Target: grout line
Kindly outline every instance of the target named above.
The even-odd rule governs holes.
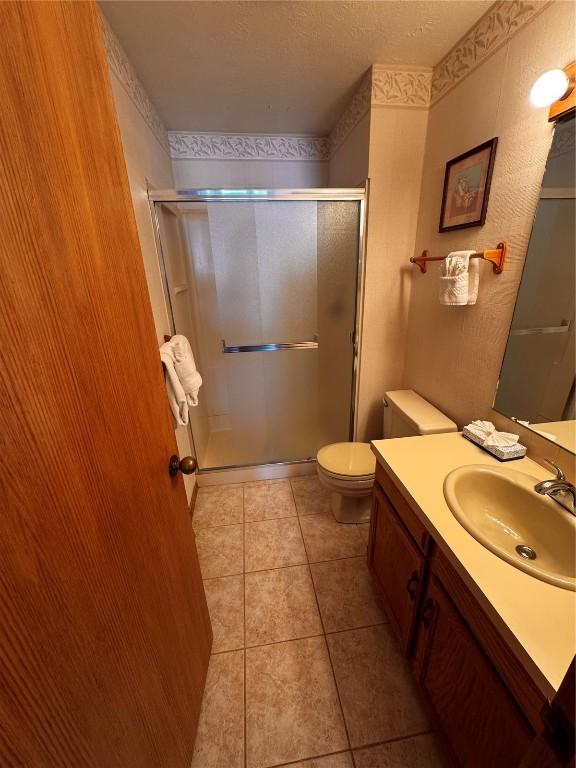
[[[425,735],[432,734],[434,733],[434,729],[430,728],[423,731],[419,731],[400,736],[393,737],[375,742],[371,742],[360,746],[353,747],[352,749],[357,751],[372,748],[378,746],[399,742]]]
[[[372,624],[368,624],[360,626],[334,630],[324,630],[320,633],[315,633],[286,638],[279,640],[249,645],[246,645],[246,640],[244,640],[245,645],[234,648],[230,648],[219,651],[212,652],[212,655],[216,655],[241,650],[261,648],[273,645],[297,641],[303,639],[307,639],[339,634],[377,627],[386,625],[389,623],[385,620],[380,622]],[[317,599],[315,604],[319,605]],[[320,614],[321,623],[322,618]]]
[[[332,635],[346,632],[350,632],[360,630],[381,626],[388,625],[389,621],[385,618],[383,620],[376,622],[357,626],[338,629],[330,630],[326,630],[326,635]]]
[[[351,751],[346,749],[347,750],[341,750],[334,752],[330,752],[305,758],[301,761],[291,761],[288,763],[273,764],[265,767],[266,768],[290,768],[290,766],[299,765],[303,762],[313,761],[322,759],[328,757],[344,754],[347,754]]]
[[[260,569],[252,571],[246,571],[246,574],[257,573],[261,573],[269,571],[275,571],[284,570],[292,568],[300,568],[309,564],[306,562],[302,562],[289,565],[279,566],[268,568]]]
[[[319,638],[324,637],[324,633],[317,633],[315,634],[307,635],[290,638],[254,645],[244,646],[240,648],[218,651],[213,653],[212,655],[216,655],[239,650],[251,650],[285,643],[296,642],[303,639]]]
[[[244,521],[243,518],[241,522],[227,523],[222,524],[218,525],[209,525],[193,526],[196,534],[202,531],[219,529],[220,528],[231,527],[235,525],[244,525]]]
[[[243,589],[243,638],[244,686],[244,764],[244,768],[247,768],[247,686],[246,663],[246,571],[245,567],[246,549],[246,535],[245,512],[245,486],[242,484],[242,510],[243,528],[242,551],[243,571],[242,575]]]
[[[343,629],[332,630],[325,633],[328,635],[333,635],[340,634],[362,630],[376,627],[385,626],[389,626],[389,621],[385,619],[385,620],[377,623]]]
[[[256,573],[260,573],[273,570],[283,570],[289,568],[307,566],[309,562],[305,561],[300,562],[287,565],[267,568],[261,568],[244,572],[247,574]]]
[[[314,565],[322,563],[336,562],[339,561],[351,559],[365,558],[365,554],[360,554],[356,555],[348,555],[343,557],[339,557],[322,560],[308,560],[309,564]]]
[[[278,516],[259,518],[251,520],[246,519],[245,524],[265,522],[271,522],[269,521],[288,519],[293,517],[297,517],[297,512],[292,512],[288,514],[276,515]]]
[[[317,609],[323,631],[323,636],[325,648],[328,658],[333,677],[334,685],[341,714],[349,750],[351,750],[351,741],[339,691],[334,668],[327,641],[326,632],[316,588],[312,574],[309,557],[307,550],[303,531],[301,525],[299,515],[298,522],[308,561],[308,570],[314,593]],[[350,755],[354,766],[355,766],[354,757]],[[291,485],[292,494],[295,502],[294,492]]]

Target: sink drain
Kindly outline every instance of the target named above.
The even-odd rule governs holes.
[[[536,552],[530,547],[526,545],[518,545],[515,549],[518,554],[522,557],[526,559],[533,560],[537,558]]]

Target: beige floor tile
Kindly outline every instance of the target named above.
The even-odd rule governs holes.
[[[250,646],[288,640],[322,634],[323,631],[308,565],[302,565],[275,570],[261,571],[245,574],[246,623],[246,645]]]
[[[353,768],[353,764],[351,754],[350,752],[343,752],[341,753],[312,759],[301,762],[288,764],[290,765],[285,768]]]
[[[204,579],[237,574],[243,572],[243,525],[229,525],[221,527],[200,529],[196,533],[196,542],[202,575]]]
[[[254,521],[277,518],[282,518],[297,515],[289,480],[274,480],[272,481],[262,481],[246,483],[244,487],[245,521]]]
[[[330,632],[384,623],[385,617],[380,607],[368,568],[364,557],[352,558],[311,564],[311,571],[323,621],[326,632]]]
[[[304,639],[246,649],[246,698],[247,768],[257,768],[301,760],[349,748],[324,637]]]
[[[330,493],[320,482],[316,475],[309,475],[311,476],[295,477],[290,480],[296,504],[297,511],[299,515],[307,515],[330,512]]]
[[[384,624],[377,626],[328,635],[327,640],[352,746],[357,747],[389,739],[412,735],[427,730],[429,725],[420,701],[418,692],[407,663],[401,654],[388,626]]]
[[[432,734],[426,734],[353,752],[357,768],[448,768],[448,764],[445,760]]]
[[[244,647],[244,575],[237,575],[205,580],[204,584],[213,632],[213,640],[212,653],[235,650]]]
[[[310,562],[322,561],[363,555],[365,551],[365,544],[362,534],[359,529],[359,525],[338,523],[334,518],[331,513],[305,516],[300,518],[301,526],[307,553]]]
[[[193,526],[197,531],[201,528],[243,523],[243,490],[242,485],[227,485],[223,486],[212,486],[199,489],[193,512]]]
[[[306,563],[306,555],[297,517],[246,523],[245,528],[245,571],[265,570],[292,565]]]
[[[244,651],[236,651],[229,653],[218,654],[211,657],[196,739],[192,768],[243,768],[244,764]]]

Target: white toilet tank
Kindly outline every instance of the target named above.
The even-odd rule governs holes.
[[[383,401],[384,406],[383,421],[383,438],[392,438],[452,432],[458,431],[457,425],[434,406],[412,390],[397,390],[386,392]]]

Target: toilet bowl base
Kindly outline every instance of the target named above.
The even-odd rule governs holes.
[[[345,496],[336,492],[331,492],[331,509],[336,520],[341,523],[363,523],[370,521],[371,499],[371,495],[353,496]]]

